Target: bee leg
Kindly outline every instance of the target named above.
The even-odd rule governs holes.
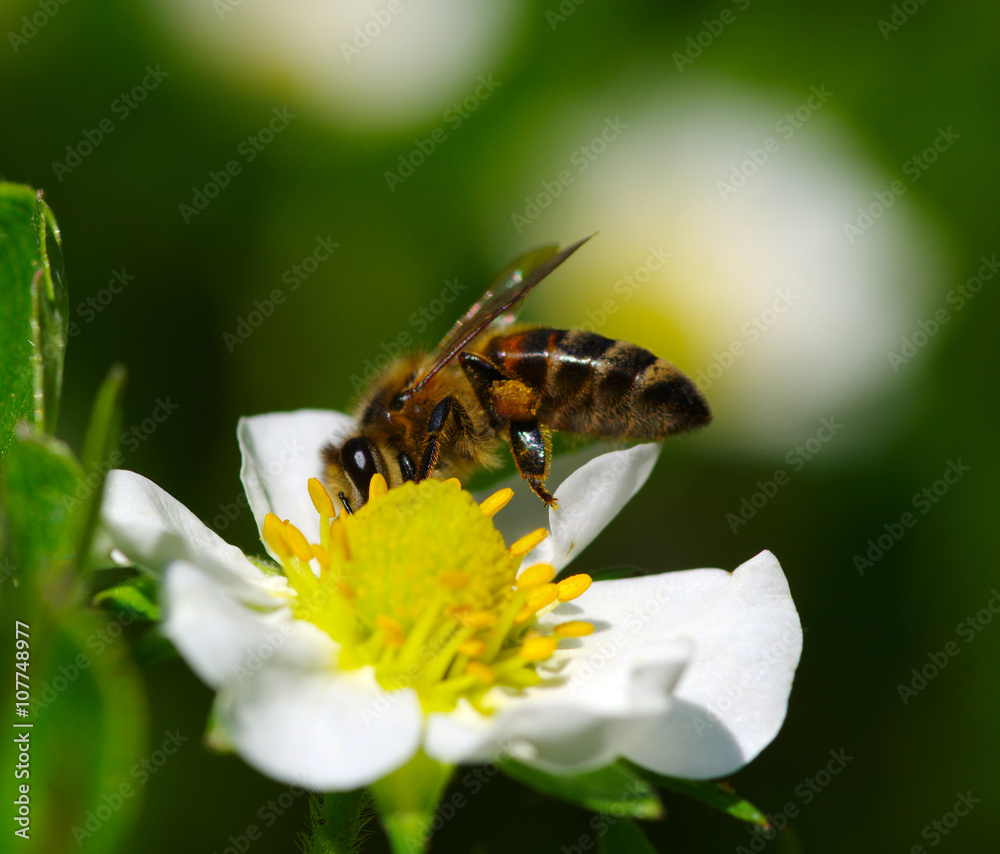
[[[465,352],[459,355],[459,361],[477,397],[490,418],[492,427],[496,430],[510,422],[528,423],[534,419],[542,399],[540,391],[519,379],[507,376],[494,364],[484,357],[471,353]]]
[[[510,422],[509,435],[512,453],[518,470],[522,477],[547,506],[556,507],[557,503],[553,496],[546,490],[544,481],[548,473],[551,445],[548,434],[539,424],[537,420],[521,422]]]
[[[417,473],[416,480],[421,481],[430,476],[436,467],[440,451],[440,437],[449,425],[449,419],[454,418],[457,430],[467,434],[473,430],[472,422],[461,403],[454,396],[448,396],[440,401],[433,410],[427,425],[427,438],[420,464]]]

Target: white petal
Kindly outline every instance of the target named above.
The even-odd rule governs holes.
[[[185,561],[176,561],[167,568],[161,592],[164,611],[162,630],[201,679],[213,687],[246,678],[280,649],[305,659],[326,661],[329,657],[329,637],[311,624],[294,619],[284,597],[275,596],[246,581],[221,583],[199,567]]]
[[[95,536],[93,554],[102,560],[108,559],[113,549],[125,555],[131,563],[158,575],[171,561],[184,560],[199,564],[222,580],[228,577],[245,579],[269,588],[282,589],[286,586],[284,578],[270,578],[250,562],[239,549],[226,543],[221,537],[205,525],[187,508],[147,478],[127,470],[111,470],[106,477],[99,528]],[[122,558],[118,555],[114,558],[118,563]]]
[[[560,505],[548,511],[550,535],[534,552],[526,557],[524,566],[539,562],[550,563],[558,570],[564,567],[591,542],[641,488],[653,470],[661,448],[659,443],[647,443],[601,455],[582,466],[566,479],[554,493]]]
[[[301,410],[292,412],[268,414],[241,418],[238,424],[237,433],[242,459],[240,476],[259,530],[267,513],[274,512],[279,518],[288,520],[302,531],[310,542],[319,542],[319,519],[307,491],[308,478],[322,477],[321,449],[327,444],[347,437],[356,427],[352,418],[339,412],[319,410]]]
[[[775,736],[782,722],[801,645],[801,628],[780,567],[766,551],[730,574],[720,570],[696,570],[594,584],[583,596],[550,612],[543,621],[552,624],[571,619],[591,620],[597,630],[589,637],[564,642],[552,662],[562,662],[559,687],[541,686],[503,699],[495,714],[483,717],[466,705],[450,715],[430,715],[425,750],[446,761],[481,761],[489,758],[508,741],[530,743],[537,751],[536,765],[565,772],[600,766],[622,755],[664,774],[686,777],[709,777],[727,774],[749,761]]]
[[[656,731],[625,755],[644,766],[668,775],[701,779],[728,775],[753,759],[777,734],[785,718],[789,694],[802,647],[802,628],[784,575],[776,558],[766,551],[740,566],[731,576],[711,570],[694,571],[715,576],[700,578],[688,594],[667,602],[662,619],[673,632],[693,639],[695,653],[675,692],[677,702],[660,721]]]
[[[621,450],[608,451],[605,444],[597,443],[572,454],[561,455],[554,460],[548,482],[560,483],[553,494],[559,501],[559,507],[548,511],[519,475],[513,475],[488,492],[507,487],[516,491],[512,502],[493,518],[507,544],[538,528],[550,528],[550,536],[525,558],[524,567],[538,562],[553,563],[558,570],[579,554],[616,515],[641,487],[651,472],[660,451],[659,443],[648,443]]]
[[[369,667],[344,673],[329,667],[295,666],[289,661],[270,661],[250,679],[222,691],[219,696],[221,723],[238,752],[259,771],[283,782],[304,785],[316,791],[343,791],[371,784],[406,763],[418,750],[422,724],[422,711],[414,691],[407,689],[387,693],[378,686]]]

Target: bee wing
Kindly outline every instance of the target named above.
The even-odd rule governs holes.
[[[591,235],[560,251],[557,245],[549,245],[523,255],[502,271],[487,291],[455,324],[436,348],[432,365],[406,392],[418,391],[426,382],[452,359],[474,338],[495,321],[508,324],[513,320],[510,310],[536,286],[588,240]]]

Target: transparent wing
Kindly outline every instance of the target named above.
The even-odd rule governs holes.
[[[450,361],[476,336],[521,300],[536,286],[588,240],[591,235],[562,250],[553,245],[540,248],[520,257],[501,272],[487,291],[455,324],[440,343],[435,351],[434,360],[429,368],[404,394],[418,391],[427,381]]]

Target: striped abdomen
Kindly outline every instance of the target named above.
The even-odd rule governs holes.
[[[709,408],[695,385],[672,364],[635,345],[582,330],[568,331],[539,328],[498,335],[488,342],[483,354],[510,377],[519,379],[542,394],[542,402],[537,414],[542,424],[555,430],[602,436],[641,439],[656,439],[707,424],[711,419]]]

